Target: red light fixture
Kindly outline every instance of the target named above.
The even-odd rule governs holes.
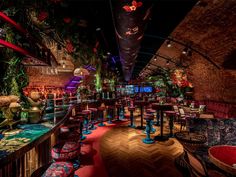
[[[144,4],[142,2],[138,2],[135,0],[133,0],[132,3],[132,5],[131,6],[127,5],[123,6],[123,8],[126,12],[130,12],[134,11],[139,7],[140,7]]]

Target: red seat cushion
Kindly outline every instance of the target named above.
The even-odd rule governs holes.
[[[88,115],[89,113],[90,115],[92,111],[90,110],[83,110],[82,113]]]
[[[74,176],[74,171],[73,164],[69,162],[54,162],[56,163],[52,163],[42,176],[43,177],[70,177]]]
[[[147,109],[146,112],[149,113],[156,113],[156,110],[152,109]]]
[[[74,159],[74,158],[78,157],[79,152],[80,148],[80,144],[78,142],[74,142],[70,141],[72,142],[68,141],[70,142],[61,143],[57,144],[52,148],[51,153],[53,159],[57,161],[70,160]]]
[[[213,146],[215,147],[211,147],[209,150],[212,156],[222,162],[231,166],[236,163],[236,147],[234,146]]]
[[[129,112],[130,111],[134,111],[135,109],[134,105],[133,107],[128,107]]]
[[[62,133],[66,132],[70,132],[70,128],[67,126],[61,126],[60,129],[61,134]]]
[[[97,112],[97,108],[87,108],[93,112]]]
[[[99,107],[98,110],[100,111],[104,111],[105,109],[105,107]]]
[[[147,120],[153,120],[154,119],[154,115],[150,114],[144,114],[144,119]]]

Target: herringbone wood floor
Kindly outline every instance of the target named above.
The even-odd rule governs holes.
[[[158,142],[149,145],[142,143],[142,139],[146,136],[141,131],[132,128],[128,128],[126,124],[124,124],[113,128],[104,135],[101,141],[100,146],[101,154],[107,170],[110,177],[180,177],[182,176],[176,168],[174,164],[174,159],[182,153],[183,149],[176,139],[171,138],[167,141],[163,142]],[[157,131],[159,134],[159,127]],[[167,125],[163,126],[166,128]]]

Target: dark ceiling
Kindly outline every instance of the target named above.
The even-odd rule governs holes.
[[[148,53],[155,54],[157,50],[158,50],[165,40],[171,33],[175,28],[183,19],[186,15],[189,12],[196,2],[196,0],[160,0],[158,1],[153,1],[154,6],[153,7],[151,18],[149,22],[145,31],[144,37],[141,44],[141,48],[134,68],[133,73],[133,78],[137,77],[140,72],[147,64],[152,57],[152,55],[147,55],[143,53]]]
[[[147,55],[142,53],[148,53],[155,54],[164,41],[164,38],[168,37],[175,28],[181,21],[185,16],[191,9],[198,0],[151,0],[147,2],[152,4],[152,10],[150,18],[146,26],[145,27],[144,36],[141,42],[141,47],[139,51],[133,71],[132,78],[136,78],[139,73],[152,57],[152,55]],[[117,39],[114,28],[115,18],[116,14],[112,10],[114,9],[113,5],[118,3],[114,0],[68,0],[57,9],[55,14],[57,13],[61,13],[68,16],[75,16],[79,18],[84,19],[88,21],[89,28],[85,29],[89,31],[89,34],[93,35],[95,34],[97,38],[100,42],[101,46],[105,52],[110,52],[112,56],[120,56],[119,55],[119,49]],[[121,70],[120,62],[116,61],[117,67]],[[119,60],[119,57],[113,57],[117,60]],[[131,4],[132,0],[126,2]],[[148,0],[143,1],[139,1],[144,3]],[[155,37],[160,37],[160,40],[159,40]],[[95,30],[100,28],[102,30]]]

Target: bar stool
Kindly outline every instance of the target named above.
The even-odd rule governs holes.
[[[51,155],[54,162],[72,162],[74,167],[74,169],[78,169],[80,165],[80,161],[79,159],[81,146],[79,142],[72,141],[68,141],[64,143],[59,143],[53,146],[52,150],[51,151]]]
[[[120,119],[120,115],[121,107],[122,107],[121,103],[118,103],[114,106],[116,106],[117,112],[117,116],[115,117],[117,117],[116,121],[122,121]]]
[[[155,117],[151,114],[146,114],[145,113],[144,118],[146,121],[146,138],[145,138],[141,141],[143,141],[143,143],[147,144],[151,144],[155,142],[153,138],[152,140],[150,137],[151,127],[151,120],[155,119],[153,118]]]
[[[126,100],[122,99],[124,100],[121,100],[121,105],[119,117],[120,120],[124,120],[125,115],[124,117],[125,114],[125,110]]]
[[[146,113],[149,114],[153,115],[153,117],[156,112],[154,109],[146,109]],[[151,120],[151,133],[155,133],[156,131],[156,130],[153,126],[154,122],[155,121]]]
[[[112,124],[112,120],[114,116],[113,117],[114,113],[114,106],[113,105],[109,105],[107,111],[108,113],[107,114],[108,122],[107,120],[108,124]]]
[[[72,141],[68,141],[64,143],[59,143],[53,146],[53,147],[51,151],[51,155],[54,161],[69,161],[77,158],[77,160],[80,153],[80,143]]]
[[[81,139],[81,132],[79,131],[80,129],[81,124],[80,123],[81,121],[79,117],[70,117],[69,120],[64,123],[60,128],[59,140],[60,142],[69,141],[67,140],[71,141],[75,141],[77,142],[81,140],[80,137]]]
[[[72,163],[70,162],[53,162],[55,163],[51,163],[51,164],[48,168],[42,175],[38,175],[36,176],[36,172],[34,172],[34,175],[30,175],[36,177],[38,176],[47,177],[57,176],[64,177],[74,177],[74,171],[75,171]]]
[[[97,125],[99,126],[101,127],[106,125],[103,123],[104,119],[104,113],[105,107],[98,107],[99,121],[101,122]]]
[[[82,112],[78,112],[76,116],[76,119],[79,120],[79,130],[78,130],[80,135],[80,139],[81,141],[87,138],[86,137],[85,135],[84,137],[83,130],[84,126],[83,128],[84,124],[84,114]]]
[[[97,127],[94,125],[96,120],[95,120],[97,117],[97,112],[98,112],[97,108],[87,108],[92,111],[91,114],[91,125],[89,129],[91,130],[95,130]]]
[[[128,107],[128,109],[130,112],[130,124],[128,126],[132,128],[136,128],[134,121],[133,111],[134,112],[135,111],[135,107],[133,105],[132,107]]]
[[[87,134],[85,135],[90,134],[93,133],[88,129],[89,127],[89,121],[91,113],[91,110],[83,110],[82,113],[84,117],[84,124],[85,130],[83,130],[83,134]]]
[[[81,137],[79,132],[75,131],[71,131],[73,132],[65,132],[61,133],[58,135],[59,141],[59,142],[63,142],[70,141],[79,142]]]
[[[174,111],[164,111],[164,113],[165,113],[168,118],[169,116],[169,125],[170,131],[169,136],[172,137],[173,137],[173,128],[174,124],[173,124],[175,116],[176,116],[176,112]]]

